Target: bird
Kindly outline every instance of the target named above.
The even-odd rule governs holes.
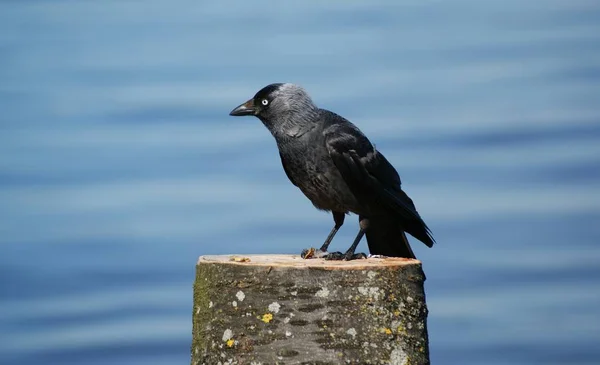
[[[409,234],[429,247],[433,246],[435,242],[431,231],[419,214],[412,200],[401,188],[401,180],[396,170],[384,156],[354,124],[336,113],[317,107],[305,89],[293,83],[273,83],[262,88],[249,100],[236,107],[230,112],[230,116],[256,116],[275,138],[284,171],[292,184],[299,188],[317,209],[332,213],[334,226],[319,249],[304,249],[301,255],[304,259],[320,257],[331,260],[354,260],[368,257],[363,253],[355,253],[358,244],[365,235],[371,256],[416,258],[405,233]],[[329,246],[350,212],[359,216],[359,231],[351,245],[345,252],[328,252]]]

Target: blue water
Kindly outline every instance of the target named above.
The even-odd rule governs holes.
[[[318,105],[338,112],[356,123],[398,169],[408,191],[440,243],[431,250],[415,241],[413,247],[426,272],[431,356],[433,364],[600,364],[600,3],[593,1],[411,1],[250,2],[152,1],[20,1],[0,2],[0,364],[184,364],[189,362],[194,264],[200,254],[257,253],[297,253],[306,246],[320,244],[332,226],[331,216],[316,211],[284,175],[273,139],[257,119],[228,117],[228,112],[270,82],[288,81],[304,85]],[[344,250],[356,234],[356,219],[350,218],[337,236],[332,248]]]

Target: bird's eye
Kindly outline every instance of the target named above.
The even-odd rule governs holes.
[[[267,99],[262,99],[261,103],[263,103],[261,104],[265,106],[268,105],[268,103],[269,103]]]

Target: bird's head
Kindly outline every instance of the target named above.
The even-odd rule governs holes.
[[[310,97],[302,87],[288,83],[275,83],[267,86],[258,91],[253,98],[233,109],[230,113],[231,116],[245,116],[250,115],[258,117],[266,125],[271,128],[279,124],[284,124],[293,119],[306,120],[313,116],[317,108],[313,103]]]

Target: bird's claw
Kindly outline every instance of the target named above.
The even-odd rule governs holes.
[[[376,254],[374,255],[368,255],[367,258],[383,259],[388,258],[388,256]]]
[[[338,251],[337,252],[333,252],[329,253],[325,256],[324,257],[325,260],[338,261],[344,260],[344,254]]]
[[[332,252],[323,257],[327,260],[338,261],[348,261],[360,259],[365,259],[367,258],[366,254],[362,253],[356,253],[348,252],[344,253],[338,252]]]
[[[357,254],[353,254],[349,260],[363,259],[367,259],[369,257],[364,253],[355,253]]]

